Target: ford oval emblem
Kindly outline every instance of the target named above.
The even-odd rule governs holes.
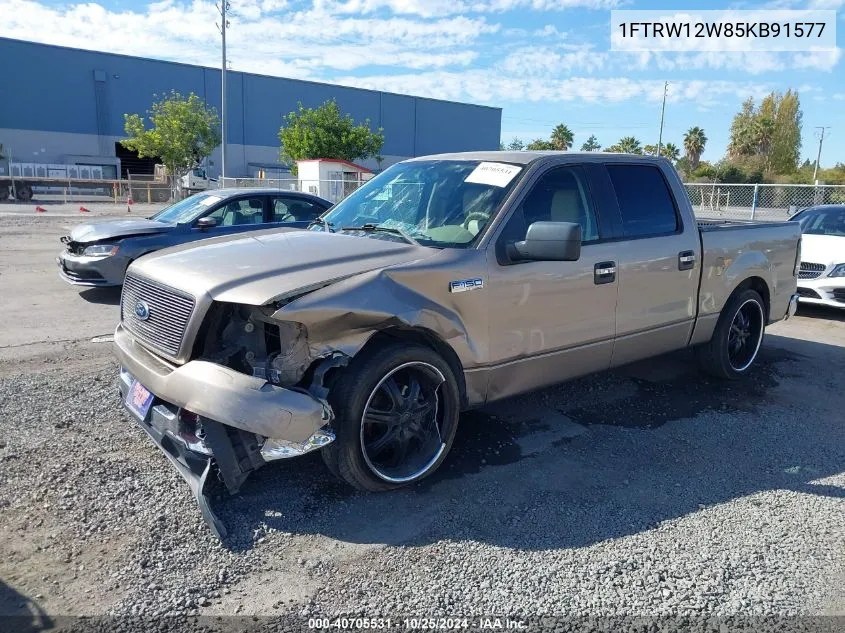
[[[144,321],[148,319],[150,315],[150,310],[148,304],[142,300],[138,300],[135,305],[134,310],[136,316],[139,320]]]

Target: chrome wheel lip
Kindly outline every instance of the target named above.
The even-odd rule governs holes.
[[[446,382],[445,376],[437,367],[422,361],[411,361],[395,367],[379,380],[369,395],[365,404],[360,421],[359,439],[363,458],[372,473],[381,479],[390,483],[406,483],[417,479],[426,474],[441,457],[446,449],[446,443],[441,441],[440,447],[428,461],[414,474],[403,477],[393,477],[382,472],[370,459],[365,448],[364,433],[366,416],[373,398],[385,381],[391,378],[397,372],[410,367],[423,367],[434,373],[440,382],[435,390],[435,421],[439,411],[439,398],[436,393],[440,385]]]
[[[762,342],[765,326],[765,319],[762,307],[758,301],[754,299],[748,299],[739,306],[731,322],[731,328],[745,306],[749,304],[756,306],[759,317],[759,330],[754,350],[749,359],[745,364],[740,367],[735,366],[731,357],[730,348],[728,351],[728,361],[732,369],[737,372],[743,372],[749,368],[755,360]]]

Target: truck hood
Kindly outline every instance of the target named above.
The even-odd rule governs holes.
[[[803,234],[801,244],[801,257],[802,261],[828,265],[833,264],[845,263],[845,237],[839,236],[823,235]]]
[[[79,225],[72,230],[70,236],[71,241],[83,243],[105,240],[112,238],[122,238],[135,235],[144,235],[165,232],[173,229],[177,225],[146,219],[133,219],[129,220],[107,220]]]
[[[437,253],[435,249],[376,238],[323,232],[279,229],[272,229],[254,233],[216,238],[174,247],[143,257],[131,266],[128,272],[142,275],[197,296],[208,295],[214,300],[250,305],[263,305],[275,300],[361,273],[398,264],[421,260]]]

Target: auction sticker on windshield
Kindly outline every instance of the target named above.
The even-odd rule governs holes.
[[[211,195],[206,197],[199,201],[200,204],[204,206],[209,206],[218,202],[222,200],[222,197]]]
[[[522,169],[520,166],[490,162],[481,162],[465,180],[465,182],[469,183],[490,185],[498,187],[506,187]]]

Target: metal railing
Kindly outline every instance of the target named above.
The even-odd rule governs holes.
[[[815,205],[845,203],[845,185],[811,185],[765,184],[688,183],[687,183],[685,186],[695,212],[698,217],[713,218],[761,220],[784,220],[802,208]]]

